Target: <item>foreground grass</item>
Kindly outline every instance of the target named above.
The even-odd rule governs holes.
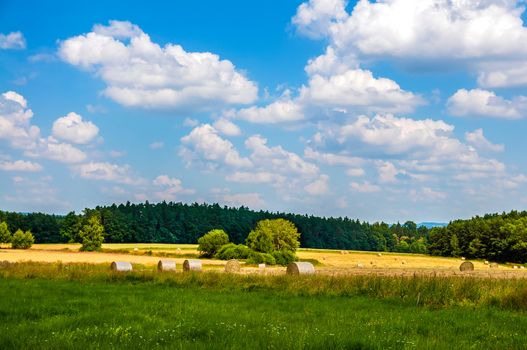
[[[112,274],[104,266],[23,263],[0,265],[0,349],[121,348],[221,349],[453,349],[525,349],[527,342],[527,313],[526,282],[522,280],[482,280],[470,278],[436,278],[342,277],[312,276],[297,278],[286,276],[243,276],[214,273],[190,274],[161,274],[147,270],[130,274]]]

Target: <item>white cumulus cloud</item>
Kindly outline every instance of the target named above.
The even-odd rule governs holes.
[[[504,144],[494,144],[487,139],[484,135],[481,128],[471,132],[465,132],[465,138],[468,143],[481,150],[486,151],[500,152],[504,151]]]
[[[78,144],[87,144],[97,137],[99,129],[95,124],[89,121],[83,121],[82,117],[78,114],[70,111],[66,116],[57,119],[54,123],[52,129],[52,133],[54,137]]]
[[[447,100],[448,111],[453,115],[458,116],[478,116],[511,119],[518,119],[527,116],[527,97],[521,96],[517,96],[511,100],[507,100],[496,95],[494,92],[480,89],[471,89],[473,90],[460,89]]]
[[[150,37],[137,26],[129,22],[111,21],[108,26],[95,25],[92,32],[67,39],[60,43],[59,55],[63,60],[73,65],[94,71],[107,85],[104,94],[122,105],[131,107],[184,109],[190,107],[207,109],[223,105],[252,103],[256,99],[258,87],[235,68],[232,62],[220,59],[218,55],[208,52],[187,52],[180,45],[168,44],[162,47],[151,41]]]

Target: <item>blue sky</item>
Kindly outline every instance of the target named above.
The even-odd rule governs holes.
[[[386,221],[442,221],[526,207],[527,165],[524,157],[527,107],[527,31],[523,1],[506,0],[457,1],[427,0],[342,1],[334,0],[244,2],[233,1],[179,2],[147,7],[140,1],[122,3],[53,1],[28,5],[15,1],[0,2],[0,207],[5,210],[61,213],[115,202],[166,201],[205,202],[270,210]]]

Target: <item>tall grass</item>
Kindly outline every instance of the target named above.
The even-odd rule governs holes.
[[[41,279],[114,283],[151,284],[175,287],[196,287],[219,291],[237,291],[241,292],[264,291],[281,296],[329,296],[340,297],[363,296],[372,298],[397,300],[406,304],[438,308],[456,305],[467,306],[493,306],[518,310],[527,310],[527,279],[494,279],[469,276],[379,276],[375,275],[341,276],[313,275],[309,276],[263,275],[256,274],[244,275],[218,272],[188,273],[158,272],[152,267],[134,265],[135,271],[130,273],[111,272],[108,265],[81,264],[43,263],[28,262],[18,263],[0,262],[0,278],[9,279]]]

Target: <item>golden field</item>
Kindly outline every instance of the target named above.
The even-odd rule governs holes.
[[[443,275],[465,275],[469,274],[485,277],[493,277],[520,278],[527,277],[527,269],[515,268],[511,265],[504,265],[500,264],[498,268],[491,268],[482,261],[472,260],[476,271],[460,273],[459,266],[464,260],[457,258],[432,257],[427,255],[396,253],[330,250],[314,249],[300,249],[297,253],[299,260],[318,261],[316,268],[318,273],[329,274],[367,274],[390,275],[434,274]],[[20,262],[25,261],[79,263],[109,264],[113,261],[125,261],[146,266],[155,266],[161,258],[174,260],[180,267],[186,258],[198,257],[197,245],[181,244],[136,243],[134,244],[103,244],[103,252],[79,252],[80,244],[35,244],[30,250],[0,249],[0,261]],[[211,259],[203,259],[204,269],[213,268],[218,269],[225,265],[226,261]],[[269,273],[280,273],[285,271],[285,267],[269,267],[265,270]],[[245,266],[244,271],[249,273],[259,270],[253,266]]]

